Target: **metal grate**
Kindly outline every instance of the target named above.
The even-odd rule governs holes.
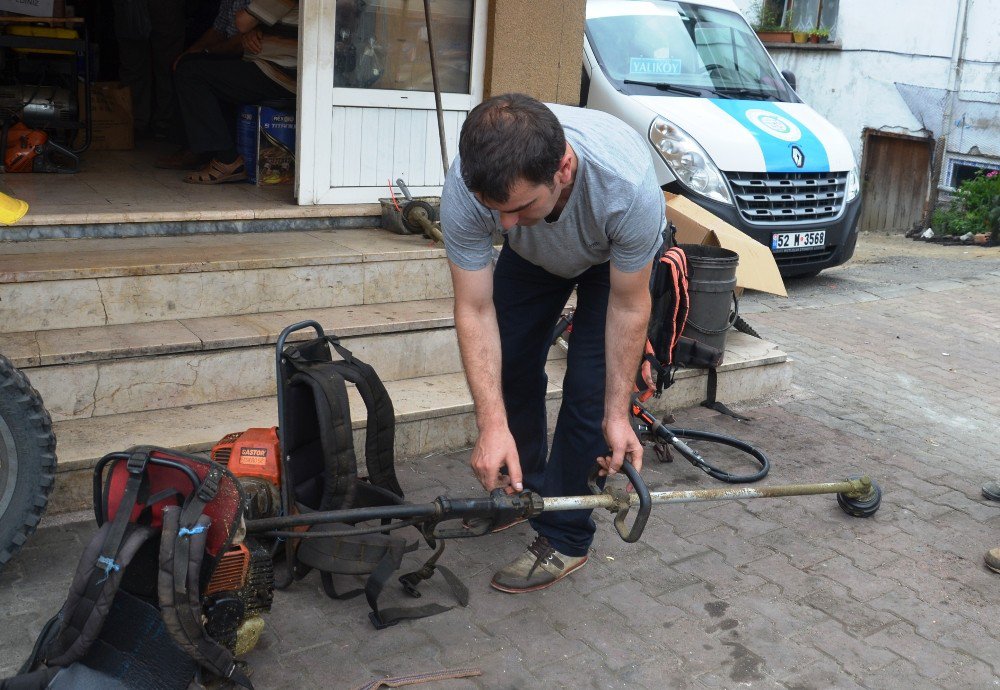
[[[843,209],[848,173],[762,173],[726,172],[741,216],[750,223],[804,223],[839,217]]]
[[[810,251],[800,251],[782,254],[774,254],[775,261],[779,268],[793,268],[828,261],[833,254],[835,248],[827,248],[823,247],[814,249]]]

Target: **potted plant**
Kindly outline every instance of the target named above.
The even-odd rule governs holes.
[[[820,27],[815,29],[809,33],[809,41],[813,43],[825,43],[829,42],[830,30],[824,27]]]
[[[760,40],[766,43],[790,43],[793,39],[787,19],[783,25],[781,15],[771,4],[763,0],[755,0],[749,13],[753,18],[752,27]]]
[[[804,31],[794,31],[792,33],[793,41],[796,43],[805,43],[809,40],[810,34]]]

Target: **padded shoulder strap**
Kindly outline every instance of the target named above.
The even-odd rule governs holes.
[[[345,380],[355,384],[366,406],[367,412],[365,459],[370,482],[376,486],[388,490],[402,498],[403,494],[394,470],[394,434],[395,422],[394,409],[387,390],[375,371],[370,365],[354,358],[349,351],[343,350],[350,357],[341,362],[334,362],[333,365]]]
[[[306,386],[311,391],[319,428],[318,430],[324,462],[322,499],[318,508],[322,510],[338,509],[349,505],[355,491],[354,486],[357,480],[357,463],[354,447],[350,408],[344,378],[331,362],[304,365],[289,379],[292,386]]]
[[[128,524],[113,562],[100,562],[102,551],[105,547],[109,536],[114,530],[114,521],[109,521],[102,526],[90,541],[82,556],[67,599],[58,616],[60,623],[59,631],[42,652],[48,666],[66,666],[82,658],[99,634],[118,590],[125,569],[142,544],[155,535],[155,530],[148,527]],[[92,586],[96,580],[98,586]]]
[[[237,666],[231,652],[208,635],[202,623],[200,587],[200,574],[210,519],[205,515],[192,516],[185,508],[169,507],[164,510],[158,574],[158,595],[164,624],[172,639],[198,663],[224,678],[229,679],[243,687],[252,688],[250,682]]]

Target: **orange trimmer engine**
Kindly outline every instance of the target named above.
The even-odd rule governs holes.
[[[246,519],[255,519],[277,516],[280,511],[280,451],[276,427],[266,428],[253,428],[229,434],[222,438],[211,450],[211,459],[225,466],[238,479],[246,497]]]

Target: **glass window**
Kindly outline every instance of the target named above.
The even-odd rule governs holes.
[[[334,61],[335,87],[343,87],[419,91],[433,91],[423,0],[337,0],[336,37]],[[469,93],[474,1],[469,0],[430,0],[436,63],[442,91],[446,93]]]
[[[602,70],[621,92],[634,95],[714,96],[786,101],[795,100],[759,42],[741,16],[733,12],[671,0],[650,0],[641,2],[599,1],[589,0],[585,32]]]
[[[836,23],[838,11],[838,0],[793,0],[790,10],[790,18],[788,25],[792,31],[801,31],[808,32],[820,28],[827,28],[833,35]]]

